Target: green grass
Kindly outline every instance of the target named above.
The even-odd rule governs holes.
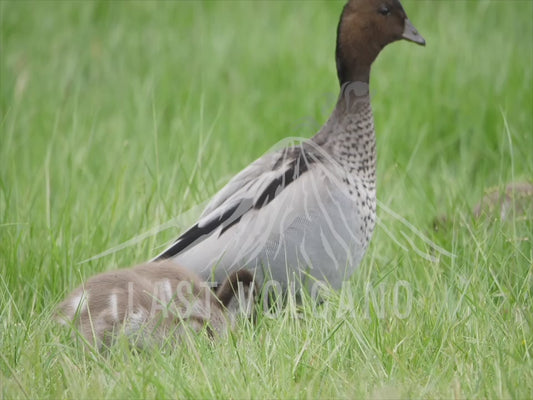
[[[299,319],[289,307],[277,318],[262,317],[256,327],[242,322],[231,337],[214,344],[202,336],[168,354],[131,352],[119,346],[106,357],[84,351],[50,320],[55,304],[85,278],[108,269],[136,264],[153,256],[199,214],[196,206],[208,199],[230,177],[286,136],[311,136],[329,114],[338,91],[333,58],[336,23],[343,2],[86,2],[0,1],[0,69],[0,392],[2,398],[185,398],[330,398],[530,398],[533,394],[533,218],[472,221],[469,210],[489,187],[533,178],[533,3],[529,1],[406,1],[404,5],[411,19],[427,40],[427,48],[399,42],[386,49],[374,66],[371,85],[378,138],[380,222],[364,261],[346,288],[316,310],[306,301]],[[436,251],[385,208],[393,210],[434,243],[455,255],[451,258]],[[120,248],[120,244],[171,221],[170,227]],[[446,213],[449,224],[436,232],[431,228],[434,217]],[[112,248],[111,254],[81,263]]]

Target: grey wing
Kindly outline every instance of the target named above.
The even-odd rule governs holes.
[[[257,160],[238,174],[224,187],[219,191],[208,205],[202,214],[199,221],[185,232],[167,249],[154,260],[159,260],[173,257],[202,241],[217,232],[221,235],[226,230],[240,221],[241,217],[252,209],[259,209],[270,202],[287,186],[308,170],[308,165],[318,159],[299,146],[282,149],[273,153],[269,153]]]

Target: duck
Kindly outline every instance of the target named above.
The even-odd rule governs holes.
[[[334,289],[340,288],[359,266],[370,242],[376,220],[376,139],[369,90],[371,66],[384,47],[401,39],[425,46],[425,40],[412,24],[399,0],[349,0],[343,8],[338,25],[335,56],[340,90],[337,102],[331,116],[313,137],[294,143],[262,156],[231,179],[210,201],[196,223],[184,232],[153,260],[157,261],[166,260],[181,265],[218,284],[231,272],[242,267],[250,270],[262,285],[270,281],[284,290],[290,287],[296,290],[326,284]]]
[[[486,193],[478,203],[473,207],[473,216],[478,219],[484,216],[498,218],[502,221],[509,221],[516,217],[526,219],[533,216],[533,183],[525,181],[510,182],[502,188],[497,186],[487,189]]]
[[[120,336],[126,337],[131,346],[140,350],[168,345],[174,347],[190,332],[198,333],[205,330],[210,338],[222,337],[234,326],[239,315],[251,317],[256,296],[258,292],[251,273],[247,270],[238,270],[231,273],[214,294],[208,283],[189,270],[165,261],[144,264],[129,268],[124,268],[102,273],[92,277],[73,291],[56,307],[55,319],[59,324],[73,327],[72,333],[75,338],[84,338],[82,343],[100,351],[110,348]]]
[[[475,221],[483,221],[515,222],[521,220],[529,220],[533,219],[533,182],[525,181],[517,181],[501,185],[493,186],[485,189],[483,197],[474,205],[469,212]],[[441,214],[433,219],[433,229],[436,231],[445,230],[453,226],[454,215]]]

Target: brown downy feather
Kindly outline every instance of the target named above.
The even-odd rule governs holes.
[[[219,301],[208,285],[192,272],[168,262],[154,262],[127,269],[121,269],[96,275],[76,289],[58,306],[58,320],[64,324],[72,324],[86,340],[90,344],[100,349],[104,346],[110,346],[115,338],[121,334],[127,336],[134,346],[142,348],[167,342],[172,344],[184,335],[186,328],[199,333],[203,328],[212,336],[224,334],[228,329],[235,318],[234,314],[242,309],[226,309],[238,294],[237,290],[239,286],[245,289],[245,293],[252,293],[252,298],[256,293],[252,274],[245,270],[236,272],[230,275],[217,292],[223,297]]]
[[[533,183],[527,182],[514,182],[501,187],[493,187],[485,191],[485,194],[477,204],[473,207],[472,212],[473,217],[478,220],[482,219],[499,220],[504,222],[515,219],[529,219],[533,218]],[[445,215],[440,215],[433,220],[433,226],[434,230],[444,229],[451,225],[453,217]]]
[[[533,217],[533,184],[526,182],[515,182],[507,185],[502,189],[497,187],[489,190],[481,200],[473,209],[474,217],[479,218],[483,216],[498,217],[502,220],[507,220],[513,218],[513,216],[518,217],[525,216],[529,213]]]

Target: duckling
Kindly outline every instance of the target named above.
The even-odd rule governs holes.
[[[360,263],[371,239],[376,219],[376,140],[369,91],[371,65],[385,46],[401,39],[422,45],[426,42],[411,23],[399,0],[351,0],[344,6],[337,29],[336,62],[340,93],[332,114],[320,131],[312,138],[263,156],[239,173],[215,195],[197,222],[180,236],[172,245],[154,259],[167,260],[182,265],[206,279],[213,275],[218,283],[230,272],[242,266],[252,271],[260,282],[270,279],[278,281],[285,289],[291,281],[308,288],[318,279],[337,289],[351,275]]]
[[[515,220],[527,220],[533,218],[533,183],[524,181],[508,183],[504,186],[491,187],[485,191],[485,194],[472,209],[472,216],[477,220],[483,220],[507,222]],[[436,231],[449,229],[452,225],[453,217],[443,214],[433,218],[433,229]]]
[[[233,325],[239,312],[251,312],[250,304],[258,293],[252,274],[246,270],[236,271],[228,276],[214,295],[208,284],[192,272],[168,262],[158,262],[145,264],[130,268],[117,270],[96,275],[73,291],[57,308],[57,320],[62,324],[74,326],[89,344],[99,349],[111,346],[119,334],[124,334],[136,348],[143,348],[174,343],[186,333],[186,328],[195,333],[205,329],[211,337],[224,335]]]
[[[511,219],[515,216],[519,217],[528,215],[533,217],[533,184],[528,182],[515,182],[507,184],[503,189],[497,187],[489,189],[483,198],[474,206],[473,213],[476,219],[484,215],[493,217],[497,216],[503,221]]]

